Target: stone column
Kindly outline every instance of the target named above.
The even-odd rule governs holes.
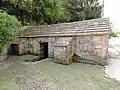
[[[69,50],[68,52],[67,46],[55,46],[54,51],[54,62],[57,63],[67,65],[73,62],[72,60],[72,56],[70,55],[69,54]]]

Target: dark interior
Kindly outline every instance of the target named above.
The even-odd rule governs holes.
[[[11,44],[12,54],[17,55],[19,55],[19,48],[18,44]]]
[[[48,42],[44,42],[40,43],[40,59],[43,59],[48,58]]]

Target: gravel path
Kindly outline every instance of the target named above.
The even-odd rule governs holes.
[[[108,52],[109,56],[109,64],[106,68],[105,72],[108,76],[109,74],[109,77],[114,78],[115,78],[115,79],[120,81],[120,38],[113,38],[109,40],[109,54]]]

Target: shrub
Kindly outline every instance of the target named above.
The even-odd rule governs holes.
[[[110,39],[112,37],[119,37],[120,35],[120,30],[113,30],[115,31],[111,31],[110,35]]]
[[[9,15],[8,14],[4,12],[0,12],[0,53],[1,53],[4,46],[9,43],[14,39],[15,39],[16,36],[18,32],[18,26],[20,26],[20,22],[16,19],[16,17]]]

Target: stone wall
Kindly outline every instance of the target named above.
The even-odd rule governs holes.
[[[31,53],[29,54],[40,55],[40,42],[48,42],[48,53],[49,57],[54,57],[54,45],[56,38],[49,37],[45,37],[43,38],[29,38],[28,41],[29,45],[28,48],[28,52]]]
[[[55,49],[55,46],[56,42],[60,42],[58,44],[60,48],[61,45],[61,47],[65,46],[62,44],[66,44],[66,47],[69,43],[69,40],[65,40],[65,39],[66,38],[60,37],[43,37],[39,38],[31,38],[27,39],[28,41],[28,51],[30,54],[39,55],[40,55],[40,42],[48,42],[48,53],[49,57],[52,57],[53,59],[55,52],[57,53],[57,51],[54,50],[58,50],[60,49]],[[60,39],[64,39],[64,40],[60,41],[62,40]],[[73,37],[69,38],[72,39],[72,38]]]
[[[21,39],[21,42],[17,45],[19,45],[19,55],[23,55],[28,53],[28,47],[29,43],[28,45],[28,39],[26,37],[25,39]]]
[[[76,38],[76,42],[75,46],[76,50],[75,48],[76,52],[75,50],[75,56],[79,56],[80,57],[79,59],[75,57],[74,60],[75,61],[82,62],[84,61],[87,62],[85,61],[89,62],[89,59],[91,63],[91,59],[94,63],[96,62],[101,64],[105,64],[106,62],[105,57],[107,57],[108,45],[109,35],[90,35],[88,36],[81,36]],[[84,60],[82,59],[86,59],[86,61]]]
[[[45,37],[29,38],[22,38],[22,40],[20,44],[20,54],[27,53],[35,55],[40,55],[40,42],[48,42],[48,57],[54,58],[56,63],[69,64],[74,61],[73,60],[78,62],[95,63],[99,63],[105,65],[106,62],[105,57],[107,57],[108,45],[109,35],[105,34],[106,35],[97,35],[98,34],[94,35],[79,36],[73,37]]]
[[[8,47],[10,46],[6,45],[3,49],[3,51],[0,55],[0,61],[5,61],[3,60],[7,59],[8,55]]]
[[[73,62],[74,48],[74,43],[72,42],[75,42],[74,38],[76,37],[60,37],[62,38],[57,38],[59,39],[55,42],[54,47],[54,61],[57,63],[65,64],[69,64]]]
[[[73,59],[72,59],[75,49],[74,51],[75,47],[74,49],[75,43],[75,38],[73,41],[73,37],[40,37],[40,38],[38,37],[36,38],[21,38],[21,41],[18,43],[19,47],[19,55],[25,54],[29,53],[27,54],[40,55],[40,49],[41,51],[40,47],[40,43],[44,42],[48,42],[48,57],[49,57],[53,58],[57,60],[58,59],[62,59],[56,62],[58,63],[67,64],[72,62]]]

